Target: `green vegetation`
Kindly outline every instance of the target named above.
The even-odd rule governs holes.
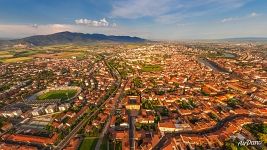
[[[70,82],[70,86],[77,86],[81,87],[84,86],[83,82],[82,81],[72,80]]]
[[[174,82],[173,85],[177,88],[179,88],[179,83]]]
[[[135,125],[137,130],[152,131],[150,130],[156,131],[156,128],[157,124],[155,123],[146,124],[136,123]]]
[[[190,123],[195,124],[201,120],[201,119],[194,116],[190,118],[189,119]]]
[[[108,137],[104,137],[103,141],[100,147],[100,149],[105,150],[107,150],[109,143],[109,141]]]
[[[0,51],[0,59],[6,58],[10,58],[14,56],[9,52],[7,51]]]
[[[232,98],[228,100],[227,103],[228,106],[234,108],[236,108],[239,103],[240,105],[240,101],[238,99]]]
[[[109,150],[122,150],[122,143],[119,141],[112,141],[114,142],[110,142],[109,146]]]
[[[120,74],[123,79],[126,79],[128,75],[129,74],[133,72],[133,68],[129,65],[125,63],[127,62],[123,62],[125,61],[121,59],[113,59],[109,61],[108,64],[113,67],[117,69],[118,70]]]
[[[42,100],[55,99],[68,100],[66,99],[71,98],[78,92],[75,90],[52,90],[50,91],[49,91],[37,97],[38,100]]]
[[[6,120],[6,118],[4,117],[0,117],[0,129],[4,124],[4,123]]]
[[[171,57],[171,55],[169,54],[164,54],[163,57],[165,59],[170,59]]]
[[[143,109],[150,109],[152,110],[156,107],[155,106],[159,105],[159,101],[158,100],[154,100],[142,99],[142,104],[141,105]]]
[[[5,104],[4,102],[0,102],[0,108],[2,108],[6,105]]]
[[[118,150],[122,150],[122,143],[120,142],[115,144],[117,145],[115,146],[116,148],[114,149]]]
[[[216,121],[219,121],[219,119],[214,113],[210,112],[207,114],[211,119],[212,119]]]
[[[196,103],[191,99],[187,100],[189,101],[182,100],[182,102],[181,100],[179,106],[183,109],[193,109],[197,107]]]
[[[86,136],[91,137],[98,137],[101,131],[101,128],[100,128],[96,126],[94,126],[90,132],[86,134]]]
[[[248,150],[250,149],[246,146],[242,146],[240,145],[239,147],[238,142],[237,140],[232,141],[234,140],[227,140],[229,141],[225,141],[224,145],[224,149],[227,150]]]
[[[169,111],[166,107],[162,107],[164,108],[160,111],[160,115],[163,116],[169,116]]]
[[[48,79],[53,77],[54,75],[53,71],[49,70],[43,70],[37,74],[38,79],[37,77],[37,79],[43,80]]]
[[[22,51],[14,52],[14,57],[27,57],[38,53],[42,53],[40,51],[34,50],[20,50]]]
[[[4,91],[9,89],[11,87],[7,84],[3,84],[5,85],[0,85],[0,92]]]
[[[94,149],[97,143],[98,139],[99,138],[91,137],[88,137],[84,138],[84,139],[81,144],[79,148],[79,150],[87,150]]]
[[[136,88],[142,88],[144,86],[140,77],[137,77],[133,79],[133,83]]]
[[[209,96],[209,94],[208,94],[202,90],[201,89],[201,94],[204,96]]]
[[[164,95],[165,93],[165,91],[160,90],[156,90],[155,93],[157,95]]]
[[[0,55],[8,55],[10,53],[7,51],[0,51]]]
[[[133,96],[137,96],[140,95],[140,91],[139,91],[136,89],[132,89],[134,88],[128,90],[124,93],[128,96],[131,95]]]
[[[123,124],[123,120],[121,115],[117,115],[116,118],[115,122],[115,126],[119,126],[122,122]]]
[[[11,58],[0,60],[4,63],[13,63],[20,62],[24,62],[32,60],[32,58],[30,57],[19,57],[15,58]]]
[[[254,123],[246,125],[245,124],[244,128],[251,132],[257,139],[261,141],[265,144],[267,144],[267,124],[259,123]]]
[[[141,70],[141,71],[146,72],[156,72],[154,71],[158,72],[156,71],[161,71],[164,69],[159,65],[144,65]]]

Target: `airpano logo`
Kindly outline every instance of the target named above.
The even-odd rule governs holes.
[[[238,146],[255,146],[260,145],[263,143],[260,141],[247,140],[243,140],[238,142]]]

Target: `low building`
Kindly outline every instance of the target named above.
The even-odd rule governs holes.
[[[140,96],[130,96],[126,97],[126,109],[131,110],[140,110]]]
[[[189,124],[176,124],[171,121],[164,121],[166,122],[158,123],[159,130],[162,132],[176,132],[184,130],[192,130],[192,129]]]
[[[1,115],[5,117],[10,117],[11,118],[16,117],[20,117],[22,113],[21,109],[15,109],[13,110],[9,110],[1,112]]]
[[[59,109],[59,111],[65,111],[69,109],[70,108],[70,104],[68,103],[64,103],[66,104],[62,104],[58,107]]]
[[[37,108],[32,111],[32,115],[35,116],[41,115],[44,114],[44,107],[39,107]]]
[[[12,123],[6,123],[2,126],[1,130],[6,131],[10,130],[13,126]]]
[[[57,106],[56,104],[51,104],[53,105],[48,105],[45,109],[45,111],[47,114],[56,112]]]

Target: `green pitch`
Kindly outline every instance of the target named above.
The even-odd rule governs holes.
[[[39,100],[43,100],[56,99],[66,100],[70,98],[74,97],[77,92],[76,90],[52,90],[47,92],[43,94],[42,94],[36,98]]]

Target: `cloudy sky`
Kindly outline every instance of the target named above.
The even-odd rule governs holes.
[[[80,32],[87,33],[102,33],[111,35],[125,35],[138,36],[150,39],[175,40],[184,39],[212,39],[234,37],[267,37],[267,0],[0,0],[0,38],[19,38],[32,35],[47,34],[64,31]]]

